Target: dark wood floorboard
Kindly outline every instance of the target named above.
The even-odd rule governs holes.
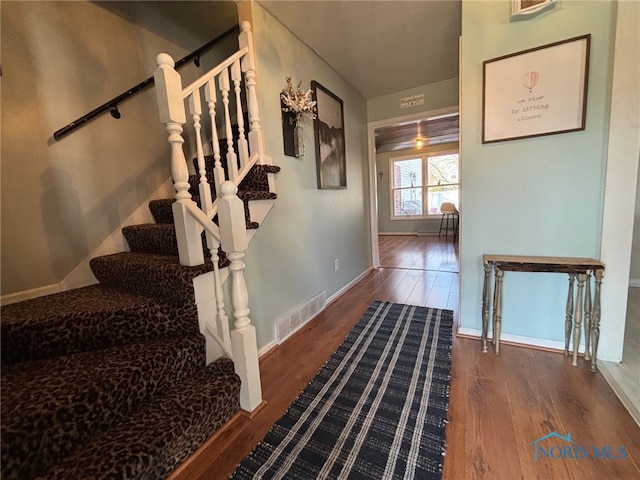
[[[482,354],[479,340],[455,337],[453,343],[449,416],[446,434],[447,447],[443,472],[443,480],[490,479],[609,479],[640,480],[640,430],[601,375],[591,373],[585,364],[575,367],[561,354],[503,344],[499,357],[492,353]],[[300,331],[260,360],[264,400],[268,403],[251,419],[239,415],[171,477],[176,480],[212,480],[226,478],[263,437],[339,345],[373,300],[381,300],[452,309],[457,320],[459,298],[457,245],[432,237],[410,236],[380,236],[381,268],[368,273],[358,283]],[[611,459],[533,458],[533,441],[553,431],[565,436],[569,433],[579,446],[624,448],[626,458]]]

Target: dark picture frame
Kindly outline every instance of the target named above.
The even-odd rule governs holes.
[[[586,125],[586,114],[591,34],[580,36],[488,60],[483,62],[483,109],[482,140],[483,144],[584,130]]]
[[[315,80],[311,82],[314,99],[317,103],[317,116],[314,120],[314,129],[316,156],[318,189],[347,189],[346,168],[346,158],[343,101]]]

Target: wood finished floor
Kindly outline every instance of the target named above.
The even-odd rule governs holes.
[[[571,367],[569,359],[560,354],[506,345],[502,346],[500,355],[481,353],[479,340],[456,337],[453,342],[449,421],[446,434],[447,447],[443,475],[444,480],[489,479],[503,480],[522,479],[640,479],[640,430],[601,375],[591,373],[586,365]],[[295,335],[260,359],[264,400],[268,403],[251,419],[239,415],[233,420],[172,476],[174,480],[212,480],[226,478],[262,438],[338,346],[374,299],[452,309],[457,317],[458,303],[458,270],[457,249],[449,242],[432,237],[402,236],[380,236],[381,268],[367,273],[359,282]],[[564,436],[569,433],[578,446],[624,448],[627,458],[609,459],[544,458],[534,461],[531,442],[554,431]],[[547,447],[563,444],[549,438]]]

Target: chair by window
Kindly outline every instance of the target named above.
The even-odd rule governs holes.
[[[441,236],[444,230],[445,240],[448,238],[449,232],[451,232],[454,244],[458,238],[459,218],[459,212],[455,205],[451,202],[443,202],[440,206],[440,211],[442,215],[439,231],[439,237]]]

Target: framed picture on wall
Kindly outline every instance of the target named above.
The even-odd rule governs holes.
[[[489,143],[571,132],[585,129],[590,45],[590,34],[573,38],[488,60],[483,62],[483,122],[482,143]]]
[[[341,99],[317,82],[312,80],[311,85],[317,109],[317,116],[314,120],[314,128],[316,155],[318,189],[343,189],[347,187],[346,178],[346,157],[343,103]]]
[[[535,13],[539,12],[556,3],[556,0],[512,0],[512,16],[522,16],[531,15]]]

